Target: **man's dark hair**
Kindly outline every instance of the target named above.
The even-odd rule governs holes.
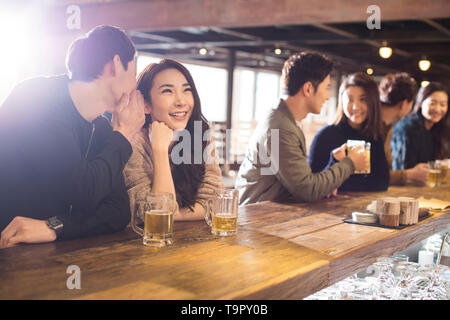
[[[285,63],[283,69],[283,81],[284,93],[294,97],[307,81],[311,82],[316,91],[319,85],[331,72],[333,68],[333,62],[328,58],[322,54],[310,52],[302,52],[292,55]]]
[[[124,31],[116,27],[104,25],[98,26],[91,30],[85,35],[75,40],[69,47],[66,58],[66,67],[70,77],[73,80],[89,82],[95,80],[103,71],[104,66],[109,62],[112,61],[114,56],[118,55],[125,70],[127,70],[128,63],[133,60],[136,51],[134,45]]]
[[[408,74],[403,72],[404,73],[388,74],[380,81],[379,90],[381,103],[386,106],[392,107],[396,106],[400,102],[406,100],[409,102],[413,101],[415,99],[418,89],[416,81]]]

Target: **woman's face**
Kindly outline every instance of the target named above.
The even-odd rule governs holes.
[[[356,86],[350,86],[342,93],[343,110],[345,115],[349,121],[349,124],[352,128],[359,129],[366,119],[367,119],[368,109],[366,101],[366,96],[363,88]]]
[[[446,92],[440,91],[435,91],[424,100],[421,106],[421,112],[424,118],[429,121],[433,123],[438,123],[445,115],[448,109],[448,96]]]
[[[166,69],[157,74],[153,81],[153,85],[150,91],[151,103],[146,105],[146,112],[151,114],[152,120],[163,122],[173,130],[180,130],[185,129],[189,119],[192,114],[194,106],[194,99],[192,89],[184,75],[176,69],[170,68],[172,69]]]

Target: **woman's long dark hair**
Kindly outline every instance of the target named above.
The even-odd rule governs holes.
[[[443,118],[436,124],[434,124],[431,130],[433,138],[434,152],[433,159],[443,159],[447,157],[446,150],[445,146],[448,135],[446,135],[446,124],[450,113],[448,109]],[[448,96],[448,91],[441,83],[437,82],[431,82],[427,87],[421,87],[417,95],[417,98],[413,109],[412,114],[417,114],[424,122],[424,118],[422,114],[421,109],[423,103],[429,96],[435,92],[440,91],[445,92]]]
[[[342,96],[345,90],[350,86],[361,87],[364,91],[366,96],[368,109],[367,112],[367,118],[362,125],[362,128],[359,130],[363,136],[375,140],[375,141],[382,137],[381,126],[381,108],[378,87],[374,79],[370,76],[362,72],[358,72],[350,75],[344,80],[340,87],[339,94],[339,103],[334,124],[338,124],[348,120],[344,113],[344,109],[342,103]]]
[[[191,158],[191,163],[183,163],[175,165],[170,158],[171,169],[176,193],[177,202],[180,209],[188,207],[192,210],[195,203],[197,192],[205,174],[205,162],[203,158],[203,153],[209,141],[203,141],[203,135],[209,128],[208,123],[201,111],[201,105],[199,96],[192,77],[189,71],[181,64],[176,61],[168,59],[163,59],[158,63],[154,63],[149,65],[138,75],[137,88],[142,94],[145,101],[151,104],[151,99],[150,92],[154,83],[154,78],[161,72],[168,69],[175,69],[181,72],[185,77],[191,87],[194,100],[194,108],[186,127],[190,134],[191,140]],[[201,124],[202,156],[202,164],[194,164],[194,122],[199,120]],[[147,113],[144,127],[148,127],[152,121],[151,116]],[[173,144],[172,149],[180,142]],[[182,149],[179,156],[183,157]]]

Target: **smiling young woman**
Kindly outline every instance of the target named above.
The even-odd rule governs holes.
[[[341,185],[338,191],[382,191],[387,189],[389,182],[389,169],[384,150],[384,146],[381,134],[381,125],[380,102],[377,83],[370,76],[364,73],[356,73],[347,77],[343,82],[340,88],[339,99],[339,104],[334,124],[324,127],[317,133],[312,142],[308,159],[313,172],[320,172],[325,170],[345,156],[344,145],[348,140],[363,140],[371,143],[370,158],[370,164],[371,170],[370,174],[361,174],[353,175]]]
[[[444,159],[449,156],[448,151],[445,149],[446,137],[445,133],[447,120],[449,116],[448,107],[448,93],[446,88],[441,83],[433,82],[426,87],[422,87],[419,91],[413,111],[411,116],[406,117],[397,123],[394,127],[391,140],[392,159],[393,158],[392,166],[394,170],[407,169],[414,167],[418,163],[426,162],[438,159]]]
[[[210,147],[213,141],[209,139],[202,141],[210,126],[202,114],[200,100],[195,84],[189,71],[182,65],[174,60],[165,59],[157,63],[151,64],[144,69],[138,77],[137,89],[142,93],[145,102],[146,122],[140,133],[132,143],[133,153],[124,170],[125,181],[130,199],[130,205],[133,210],[137,198],[143,197],[152,192],[165,192],[172,193],[177,204],[174,220],[195,220],[204,218],[204,201],[213,194],[217,189],[222,187],[221,180],[221,171],[215,157],[215,149]],[[201,163],[195,160],[194,150],[202,155]],[[183,137],[179,142],[174,137],[174,133]],[[187,160],[180,163],[174,156]],[[182,151],[174,155],[173,149]],[[200,142],[200,146],[194,145]],[[204,158],[204,153],[208,158]]]

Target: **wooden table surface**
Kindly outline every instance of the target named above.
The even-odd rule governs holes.
[[[265,202],[244,206],[239,209],[239,231],[236,236],[223,238],[212,235],[204,221],[176,222],[174,226],[175,245],[160,249],[143,246],[141,239],[130,229],[114,234],[91,238],[34,245],[22,245],[10,248],[0,249],[0,299],[300,299],[309,295],[365,268],[381,255],[391,255],[446,228],[450,222],[450,214],[436,214],[412,226],[399,230],[343,223],[343,219],[350,217],[352,211],[363,211],[371,201],[384,196],[403,196],[433,198],[450,201],[450,184],[437,188],[411,186],[403,187],[390,187],[386,193],[345,193],[334,199],[304,204],[284,204]],[[66,282],[71,275],[66,270],[71,265],[79,266],[81,273],[81,289],[68,290]]]

